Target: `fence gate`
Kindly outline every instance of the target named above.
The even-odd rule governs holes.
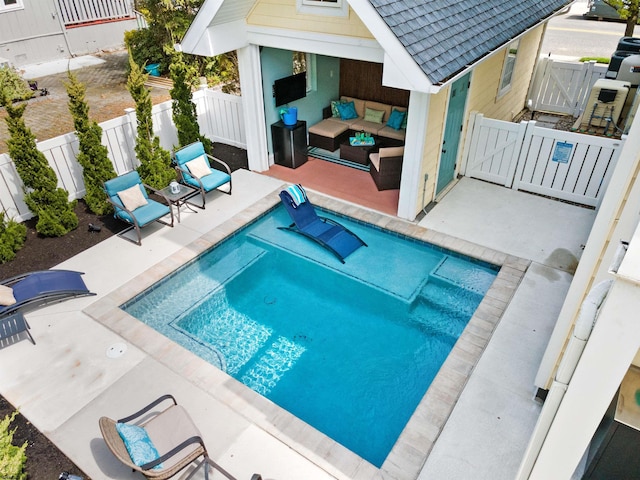
[[[591,90],[596,80],[605,76],[607,67],[603,65],[597,65],[594,61],[581,63],[577,62],[559,62],[546,57],[539,59],[529,93],[529,97],[532,103],[530,108],[534,110],[566,114],[578,117],[582,112]]]
[[[474,114],[470,126],[469,146],[465,148],[466,157],[463,161],[461,173],[467,176],[503,185],[510,188],[540,194],[589,206],[596,207],[604,193],[624,141],[539,127],[534,121],[517,124],[485,118],[480,114]]]

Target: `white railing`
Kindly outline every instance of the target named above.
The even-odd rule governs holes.
[[[517,124],[488,118],[476,113],[471,116],[470,127],[471,134],[465,149],[461,173],[467,176],[495,183],[518,190],[526,191],[593,207],[597,207],[605,191],[624,142],[620,140],[538,127],[534,121]]]
[[[56,0],[65,26],[70,26],[96,22],[124,19],[133,18],[134,14],[132,6],[129,0]]]
[[[193,99],[196,106],[201,133],[213,141],[227,144],[246,149],[246,140],[242,110],[242,98],[204,88],[194,92]],[[81,167],[77,160],[78,140],[73,132],[37,143],[37,147],[45,156],[58,177],[58,185],[68,191],[70,199],[82,198],[85,193]],[[102,143],[108,148],[108,155],[117,173],[122,174],[139,166],[135,155],[136,133],[136,118],[134,109],[128,109],[125,115],[99,124],[103,130]],[[24,202],[23,184],[11,159],[8,154],[0,154],[0,207],[7,217],[21,222],[33,216]],[[172,151],[178,143],[176,130],[172,118],[171,101],[153,106],[152,113],[154,132],[160,139],[161,146]]]

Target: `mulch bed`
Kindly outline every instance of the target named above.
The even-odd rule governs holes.
[[[125,225],[110,215],[98,216],[88,211],[84,202],[80,200],[74,208],[80,224],[77,229],[61,237],[45,237],[38,235],[35,229],[35,221],[31,220],[25,222],[27,229],[27,238],[22,249],[18,251],[15,259],[10,262],[0,265],[0,279],[4,279],[27,272],[49,269],[106,239],[123,229]],[[26,468],[29,480],[57,480],[63,471],[89,479],[72,461],[22,415],[18,414],[10,426],[15,431],[13,444],[20,445],[28,441]],[[246,150],[214,142],[214,155],[228,164],[232,171],[242,168],[248,168],[248,164]],[[13,413],[16,409],[0,394],[0,419]],[[90,232],[89,224],[100,227],[100,232]]]

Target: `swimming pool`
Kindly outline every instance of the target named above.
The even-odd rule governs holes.
[[[290,222],[283,209],[277,208],[240,233],[124,305],[123,309],[223,369],[237,379],[341,443],[375,465],[380,466],[497,273],[494,267],[466,260],[418,242],[338,217],[369,244],[349,257],[343,266],[329,253],[305,239],[276,228]]]

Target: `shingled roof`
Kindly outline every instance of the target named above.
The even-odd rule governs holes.
[[[381,17],[415,60],[433,84],[441,84],[472,64],[570,3],[572,0],[369,0]]]

